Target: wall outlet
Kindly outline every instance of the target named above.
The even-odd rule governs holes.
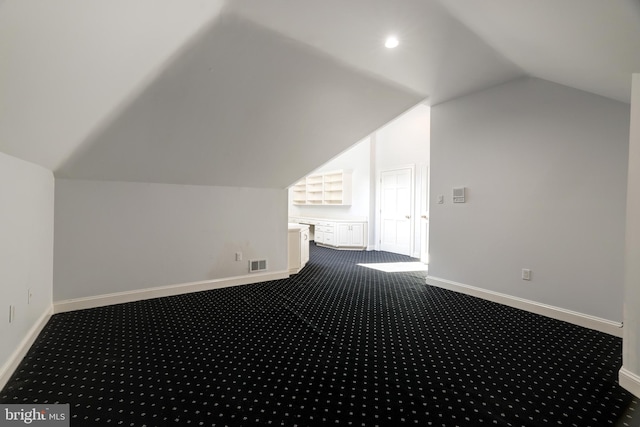
[[[236,252],[235,257],[236,261],[242,261],[243,257],[242,252]]]
[[[530,269],[522,269],[522,280],[526,280],[530,282],[532,273]]]

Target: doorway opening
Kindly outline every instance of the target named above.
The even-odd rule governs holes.
[[[289,221],[310,224],[313,232],[311,238],[321,245],[337,249],[377,250],[400,254],[414,258],[424,264],[428,263],[430,139],[430,106],[419,104],[310,173],[310,177],[339,173],[348,178],[341,181],[342,197],[336,203],[334,196],[321,198],[322,191],[318,182],[301,180],[290,188],[289,201]],[[332,195],[336,195],[336,183],[332,181],[328,189]]]

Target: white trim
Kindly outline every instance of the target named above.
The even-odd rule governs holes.
[[[284,279],[289,277],[289,271],[278,271],[267,273],[254,273],[249,275],[172,285],[107,294],[59,301],[54,302],[54,313],[58,313],[130,302],[202,291],[233,286],[243,285],[274,280]]]
[[[624,388],[631,393],[640,399],[640,376],[639,376],[628,370],[623,366],[619,372],[619,382],[620,386]]]
[[[585,314],[570,310],[496,292],[432,276],[428,276],[426,280],[427,284],[451,290],[527,311],[595,330],[621,338],[623,330],[621,323]]]
[[[17,348],[11,355],[5,364],[0,369],[0,390],[5,386],[14,372],[33,344],[40,333],[51,317],[53,311],[51,305],[38,319],[30,329]]]

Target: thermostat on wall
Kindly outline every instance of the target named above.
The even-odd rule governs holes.
[[[460,187],[456,188],[453,188],[453,202],[456,203],[465,203],[465,193],[466,188],[464,187]]]

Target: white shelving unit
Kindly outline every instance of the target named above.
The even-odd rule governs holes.
[[[340,170],[326,173],[310,175],[293,186],[293,204],[298,205],[329,205],[338,206],[351,204],[352,171]]]
[[[294,185],[292,189],[292,198],[294,204],[306,204],[306,183],[304,179]]]
[[[340,171],[338,172],[330,173],[323,175],[324,189],[324,194],[323,203],[330,205],[344,205],[344,172]]]
[[[323,202],[323,175],[311,175],[306,178],[306,204],[313,205],[321,205]]]

